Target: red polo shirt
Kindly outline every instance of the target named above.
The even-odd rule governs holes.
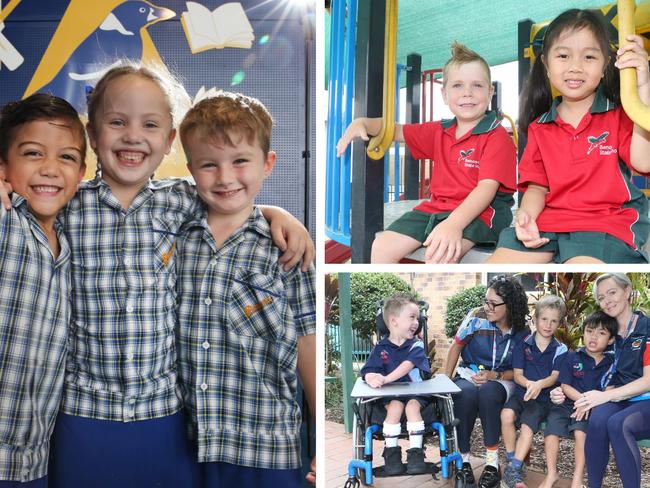
[[[428,213],[450,212],[456,209],[476,186],[480,180],[493,179],[500,183],[499,192],[510,194],[514,193],[516,186],[516,150],[513,142],[494,112],[487,112],[485,116],[474,129],[457,139],[455,135],[456,119],[418,124],[403,125],[403,132],[405,141],[415,159],[430,159],[433,163],[433,172],[430,179],[431,200],[418,205],[415,209]],[[491,228],[495,209],[490,205],[478,217]]]
[[[635,249],[647,236],[648,222],[646,196],[631,182],[630,147],[633,124],[620,106],[616,106],[599,91],[589,112],[585,115],[576,129],[562,120],[557,113],[559,98],[554,101],[550,111],[529,125],[527,145],[519,165],[519,186],[523,191],[531,182],[550,189],[545,198],[545,207],[536,220],[539,231],[558,232],[592,231],[607,233],[622,240]]]

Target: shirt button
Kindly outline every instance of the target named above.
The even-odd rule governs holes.
[[[134,354],[132,352],[128,352],[126,356],[127,361],[132,361],[134,358]]]
[[[156,279],[152,277],[147,280],[147,284],[150,286],[152,286],[156,283]]]
[[[128,405],[134,405],[136,402],[135,398],[131,398],[128,403],[130,404]]]
[[[129,311],[129,313],[134,311],[134,309],[133,305],[129,304],[130,305],[127,305],[126,310],[128,313]]]
[[[128,417],[133,418],[135,414],[134,410],[129,410],[127,413]]]
[[[210,299],[209,297],[205,299],[204,302],[206,305],[210,305],[212,302],[211,297]]]
[[[207,390],[208,386],[206,383],[202,383],[200,386],[201,390],[203,391]]]
[[[123,264],[127,266],[131,265],[132,261],[129,257],[125,257],[123,261],[125,263]]]
[[[210,343],[207,341],[205,341],[202,345],[202,347],[206,350],[210,348]]]

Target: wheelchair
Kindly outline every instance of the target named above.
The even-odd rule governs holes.
[[[343,488],[358,488],[360,484],[364,486],[372,486],[373,477],[402,476],[407,474],[388,475],[383,472],[384,465],[373,468],[373,439],[383,440],[382,427],[387,411],[377,397],[356,397],[352,406],[354,415],[353,428],[353,458],[348,465],[348,478]],[[457,438],[456,427],[458,423],[454,416],[451,393],[431,393],[432,400],[421,412],[425,425],[424,440],[437,436],[439,443],[440,461],[436,463],[426,462],[427,470],[425,474],[431,474],[434,480],[438,472],[446,479],[454,477],[454,488],[465,488],[465,482],[462,470],[462,458],[457,450]],[[429,307],[427,302],[419,301],[419,326],[415,335],[417,336],[422,332],[425,352],[428,356],[427,311]],[[382,316],[383,300],[376,303],[377,337],[383,337],[389,334]],[[402,420],[402,431],[398,438],[408,438],[405,416]],[[452,392],[456,387],[445,375],[437,379],[451,386]],[[363,382],[358,378],[358,384]]]

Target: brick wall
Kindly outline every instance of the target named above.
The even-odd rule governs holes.
[[[423,299],[429,302],[428,325],[428,333],[429,341],[436,339],[436,352],[432,367],[442,372],[451,341],[446,336],[444,330],[444,313],[447,299],[459,290],[472,287],[481,283],[481,273],[448,273],[439,272],[435,273],[395,273],[401,278],[411,285]]]

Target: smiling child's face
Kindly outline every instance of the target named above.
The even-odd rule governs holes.
[[[478,61],[474,61],[467,63],[450,65],[447,74],[442,91],[443,99],[459,122],[468,123],[476,123],[483,117],[488,108],[493,93],[493,89],[483,64]]]
[[[83,142],[79,134],[75,132],[65,120],[54,119],[28,122],[17,128],[9,148],[7,158],[3,165],[5,178],[12,186],[13,190],[27,200],[30,211],[44,228],[51,229],[57,214],[76,193],[77,187],[83,176],[86,164],[82,159],[82,150]]]

